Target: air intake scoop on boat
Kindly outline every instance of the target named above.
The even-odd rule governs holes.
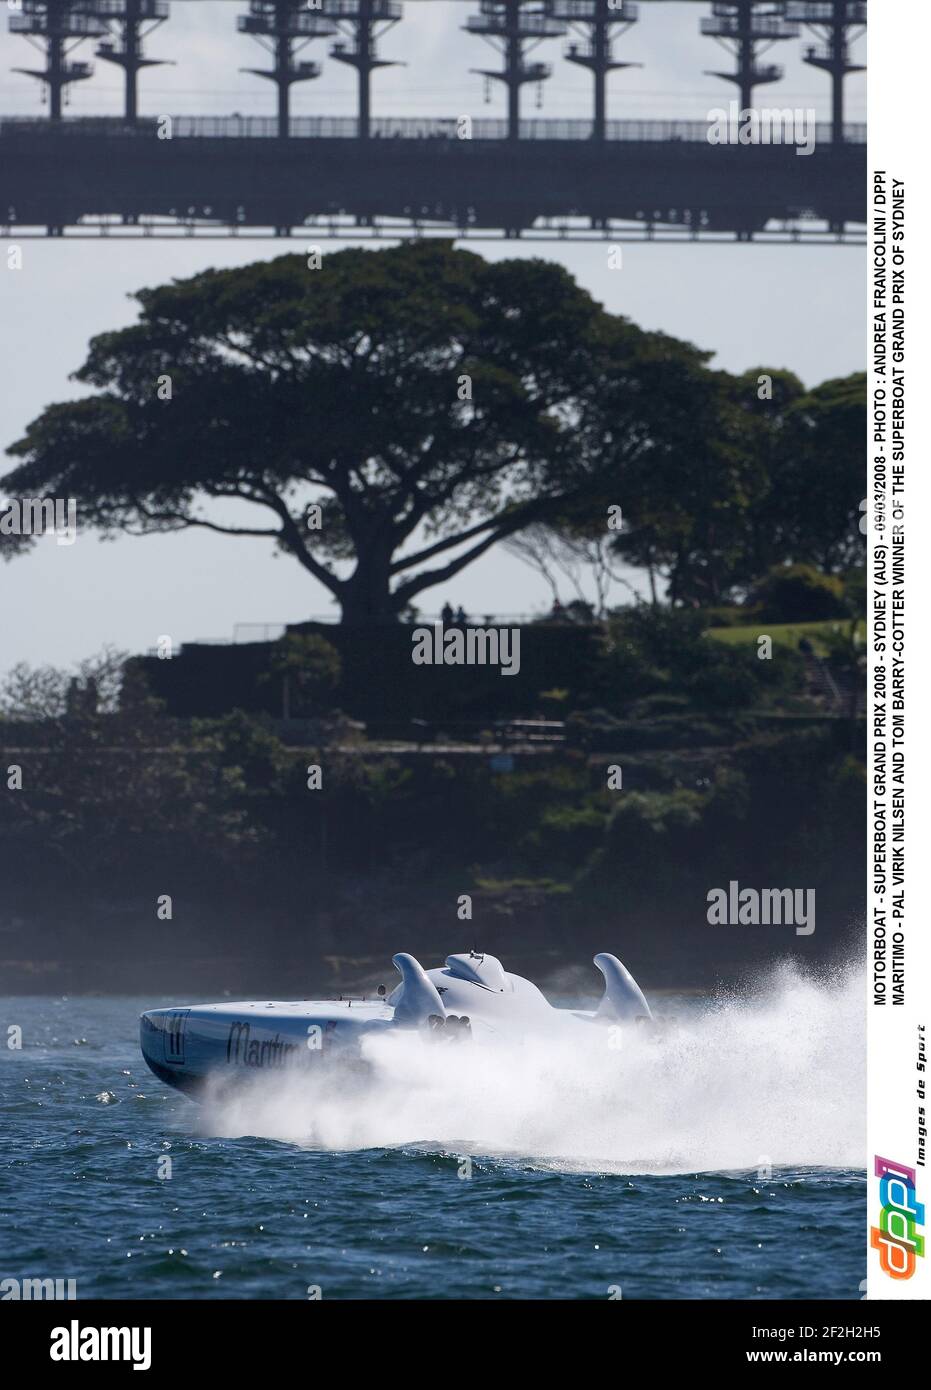
[[[409,1025],[418,1025],[432,1016],[445,1017],[445,1009],[435,986],[417,960],[409,953],[398,953],[393,958],[393,963],[400,973],[402,980],[401,993],[395,1008],[395,1021]]]
[[[622,1021],[634,1021],[639,1018],[652,1019],[652,1013],[639,987],[631,974],[617,957],[609,953],[600,953],[594,957],[593,962],[605,978],[605,992],[596,1014],[598,1018]]]
[[[471,952],[467,954],[456,954],[446,957],[446,967],[454,977],[476,984],[495,992],[504,993],[507,987],[506,975],[500,961],[492,955]]]

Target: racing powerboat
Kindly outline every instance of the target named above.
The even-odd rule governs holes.
[[[382,986],[375,999],[343,998],[317,1001],[224,1003],[149,1010],[141,1015],[140,1044],[146,1063],[158,1079],[195,1097],[210,1076],[248,1076],[319,1064],[326,1058],[363,1058],[366,1038],[400,1030],[419,1033],[428,1042],[494,1044],[495,1040],[511,1041],[561,1029],[575,1030],[603,1026],[624,1026],[652,1020],[653,1015],[634,977],[615,956],[603,952],[593,958],[604,979],[604,995],[595,1011],[556,1008],[531,981],[505,971],[497,957],[476,951],[448,956],[444,966],[425,970],[410,953],[392,957],[401,981],[387,997]]]

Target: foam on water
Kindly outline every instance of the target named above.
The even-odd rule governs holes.
[[[493,1047],[427,1045],[410,1033],[383,1034],[366,1042],[366,1067],[320,1075],[264,1077],[234,1094],[214,1092],[195,1121],[202,1132],[227,1137],[252,1135],[333,1151],[418,1144],[456,1152],[525,1159],[549,1167],[622,1173],[713,1171],[792,1166],[862,1167],[865,1161],[864,984],[862,971],[850,968],[817,982],[784,968],[747,993],[682,1006],[676,1026],[660,1034],[634,1030],[615,1049],[608,1028],[563,1028],[557,1015],[551,1032],[521,1043]]]

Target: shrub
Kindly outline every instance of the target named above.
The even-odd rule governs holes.
[[[843,580],[822,573],[810,565],[800,565],[774,567],[756,586],[750,596],[750,602],[756,608],[759,621],[773,623],[786,623],[822,620],[846,615]]]
[[[340,654],[333,644],[317,634],[297,634],[291,633],[278,643],[270,664],[270,672],[264,679],[280,678],[283,689],[283,709],[287,715],[300,717],[317,711],[339,684],[342,672],[342,664]]]

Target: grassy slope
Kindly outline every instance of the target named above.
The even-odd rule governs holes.
[[[775,645],[797,648],[799,640],[804,636],[809,640],[817,655],[826,655],[826,642],[832,634],[847,632],[848,622],[842,619],[829,619],[820,621],[785,624],[756,623],[709,628],[707,635],[719,641],[732,645],[744,643],[755,643],[759,636],[766,635],[771,637]],[[864,634],[864,626],[861,622],[858,626],[858,636],[862,641]]]

